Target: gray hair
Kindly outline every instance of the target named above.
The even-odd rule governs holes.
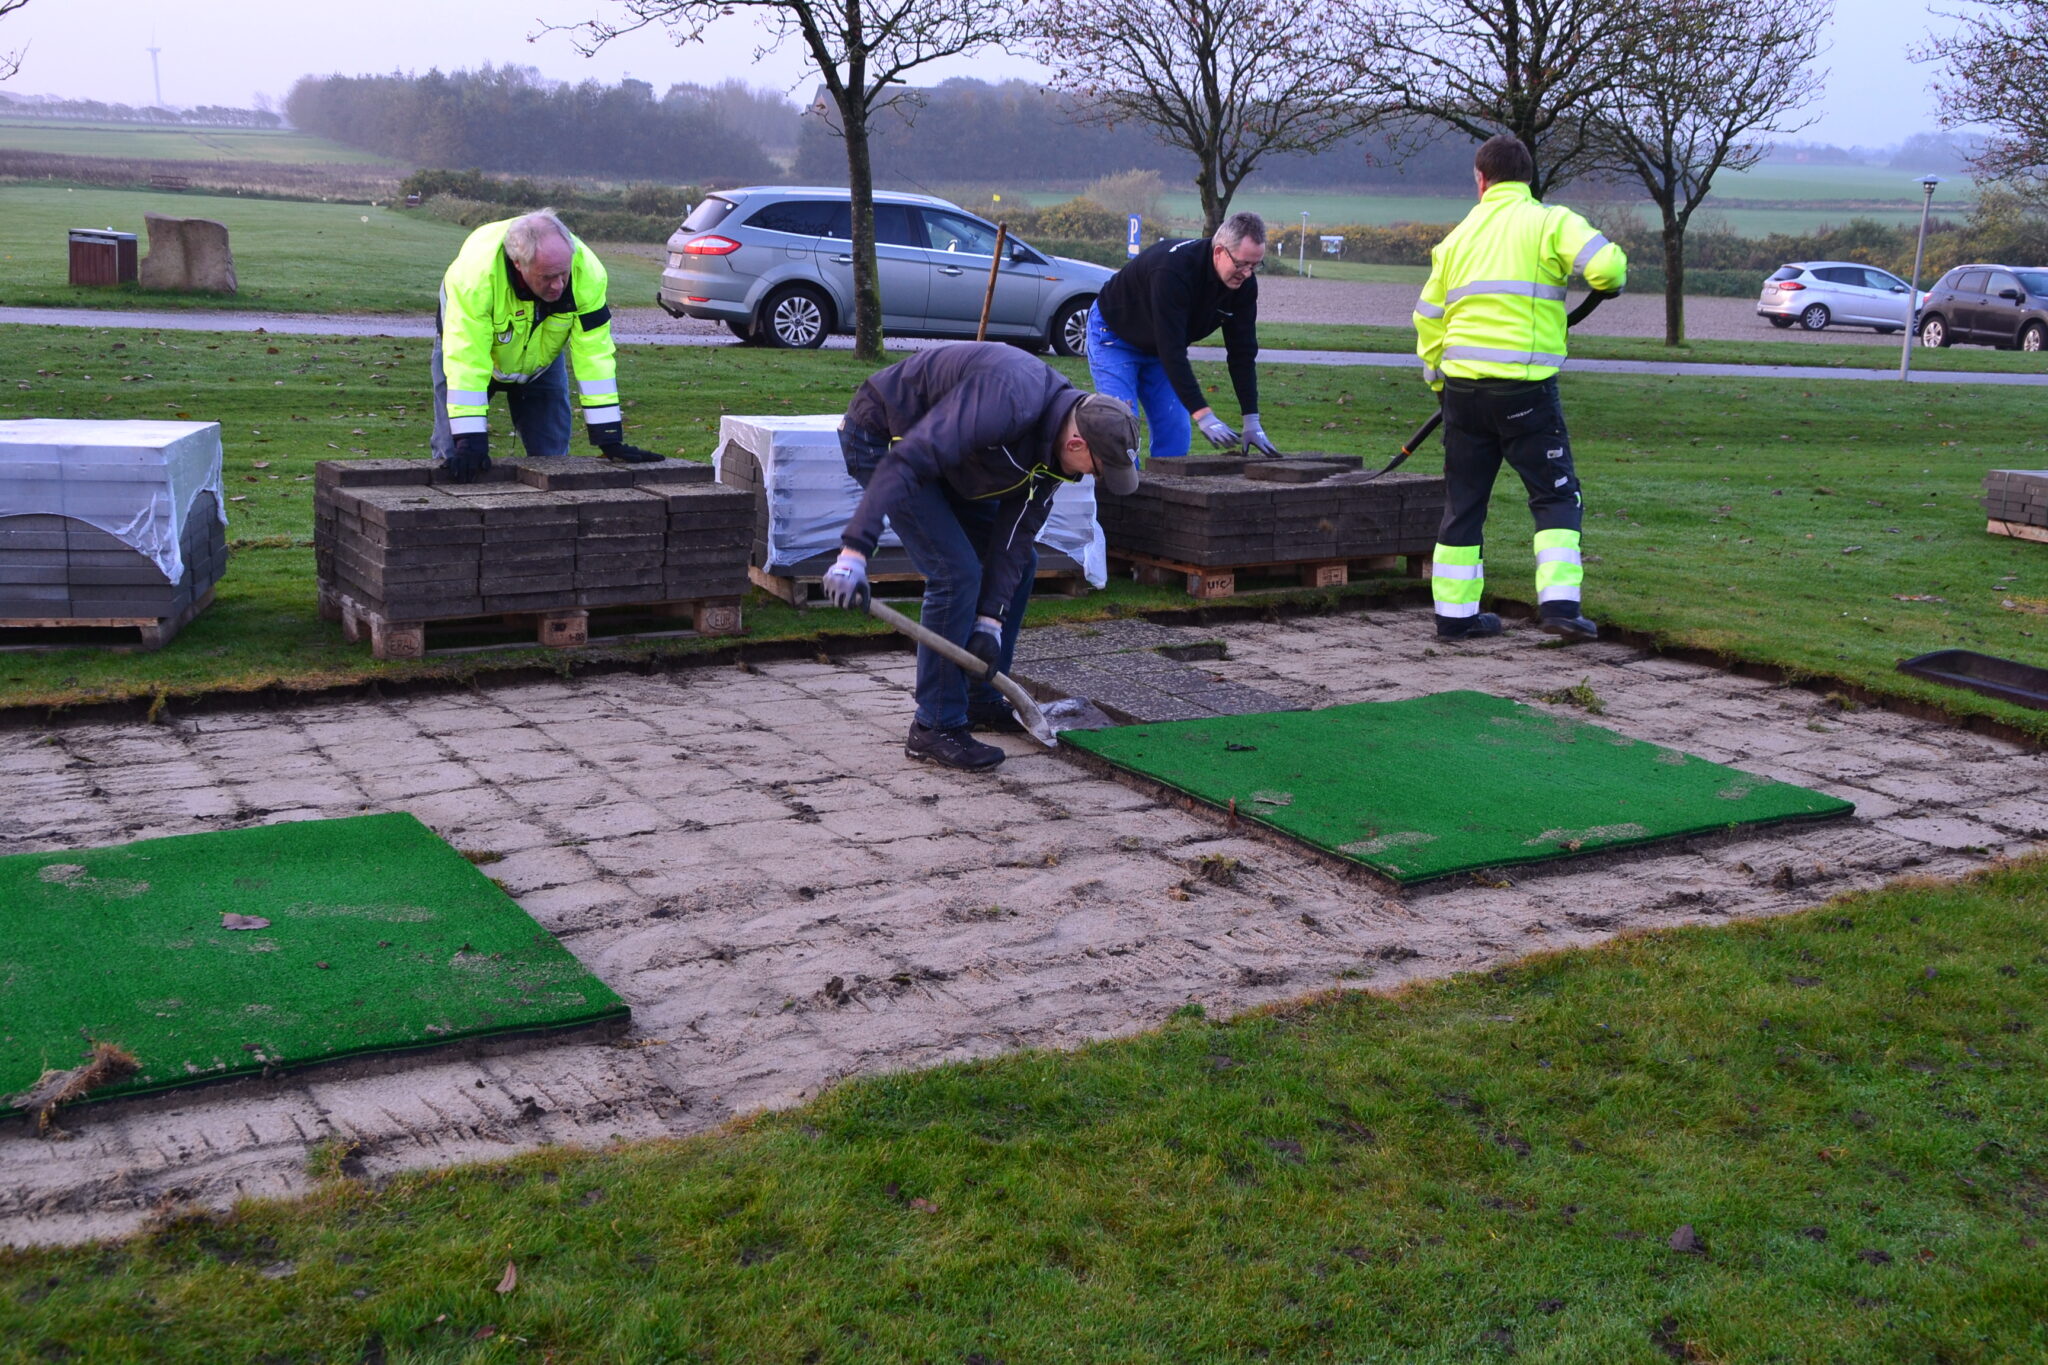
[[[1228,248],[1235,248],[1247,241],[1264,246],[1267,240],[1265,225],[1260,215],[1247,211],[1233,214],[1220,225],[1213,236],[1213,241]]]
[[[508,229],[504,241],[504,250],[514,263],[523,269],[534,261],[543,242],[552,234],[573,252],[576,240],[552,208],[544,208],[514,219]]]

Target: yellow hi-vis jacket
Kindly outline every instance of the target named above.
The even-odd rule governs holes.
[[[485,432],[490,382],[523,382],[549,367],[567,346],[577,382],[579,407],[589,428],[621,421],[605,269],[588,247],[574,238],[570,280],[561,297],[552,304],[522,295],[503,242],[513,219],[483,225],[470,234],[444,276],[440,292],[439,337],[450,431],[456,435]]]
[[[1461,223],[1433,249],[1433,268],[1412,314],[1427,383],[1440,391],[1443,378],[1539,380],[1553,376],[1566,359],[1566,281],[1579,272],[1593,288],[1618,292],[1626,282],[1627,262],[1624,252],[1569,208],[1545,206],[1534,199],[1525,182],[1503,182],[1490,186]]]

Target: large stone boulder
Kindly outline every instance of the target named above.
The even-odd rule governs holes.
[[[238,287],[227,227],[219,221],[144,214],[150,250],[139,266],[139,285],[146,290],[236,293]]]

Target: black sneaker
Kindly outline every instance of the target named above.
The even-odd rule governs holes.
[[[1436,632],[1438,640],[1455,641],[1489,638],[1502,635],[1503,627],[1501,619],[1496,613],[1482,612],[1468,618],[1453,618],[1437,617]]]
[[[985,733],[1014,734],[1027,734],[1026,728],[1007,705],[990,706],[970,706],[968,730]]]
[[[1006,753],[1000,748],[975,740],[965,727],[943,731],[914,721],[906,741],[905,751],[908,756],[967,771],[987,770],[1003,762]]]
[[[1574,614],[1570,616],[1554,615],[1542,616],[1538,622],[1539,629],[1547,633],[1561,637],[1568,642],[1582,642],[1596,640],[1598,636],[1598,628],[1595,622],[1581,615]]]

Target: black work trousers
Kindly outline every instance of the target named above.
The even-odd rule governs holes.
[[[1482,546],[1489,500],[1503,460],[1522,478],[1537,531],[1582,529],[1580,485],[1575,473],[1555,377],[1539,381],[1446,378],[1442,393],[1444,458],[1447,487],[1445,514],[1436,540],[1446,546]]]

